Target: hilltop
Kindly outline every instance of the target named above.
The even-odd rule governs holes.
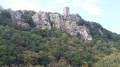
[[[104,28],[99,24],[95,22],[90,22],[85,20],[78,14],[70,14],[69,8],[67,7],[66,6],[63,10],[63,14],[58,13],[46,12],[42,11],[38,12],[33,11],[21,10],[15,11],[11,9],[6,9],[0,8],[0,64],[1,66],[22,67],[49,67],[100,67],[107,66],[105,67],[112,66],[119,66],[120,63],[119,60],[120,53],[119,55],[120,47],[120,35],[119,35],[108,30]],[[112,58],[114,59],[109,59]]]
[[[105,30],[100,24],[93,22],[86,21],[83,19],[82,18],[79,14],[70,14],[70,12],[69,7],[64,7],[63,12],[63,14],[57,13],[46,12],[42,11],[36,12],[31,10],[29,11],[25,10],[21,10],[15,11],[11,9],[2,9],[2,6],[0,10],[1,11],[8,11],[11,15],[11,22],[15,22],[18,24],[16,25],[23,26],[27,26],[25,27],[29,26],[33,28],[49,29],[56,28],[54,29],[64,30],[70,34],[70,35],[75,36],[79,35],[83,38],[87,40],[92,40],[94,36],[93,36],[94,34],[92,29],[96,28],[97,32],[98,30],[99,35],[102,35],[107,32],[104,32]]]

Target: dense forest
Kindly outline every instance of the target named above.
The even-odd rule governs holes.
[[[120,52],[119,54],[120,48],[120,35],[111,32],[103,28],[100,24],[94,22],[84,21],[86,20],[81,20],[76,24],[81,25],[86,25],[90,30],[91,35],[93,36],[93,40],[85,40],[81,37],[79,33],[78,34],[77,36],[72,36],[63,30],[58,30],[53,27],[49,30],[45,29],[45,30],[39,28],[35,28],[34,25],[34,23],[31,17],[32,16],[24,15],[23,14],[23,19],[30,25],[28,26],[23,26],[17,25],[16,21],[12,22],[11,19],[11,15],[9,11],[2,11],[0,14],[0,66],[3,67],[16,67],[14,66],[23,67],[119,67],[120,65]]]

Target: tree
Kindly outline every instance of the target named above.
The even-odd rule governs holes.
[[[36,26],[34,24],[34,22],[32,18],[32,17],[26,14],[23,14],[22,17],[26,23],[27,23],[32,27]]]
[[[95,64],[95,67],[119,67],[120,65],[120,53],[115,53],[113,54],[109,55],[111,56],[107,56],[102,59]]]
[[[0,14],[0,25],[7,25],[8,23],[9,21],[10,23],[11,16],[10,12],[6,11],[2,11]]]
[[[1,14],[3,18],[6,18],[11,19],[11,15],[10,12],[6,11],[2,11]]]
[[[9,46],[9,48],[5,46],[0,46],[0,65],[9,65],[9,66],[13,63],[15,62],[15,58],[12,54],[12,50],[11,50]]]
[[[84,25],[84,21],[85,22],[83,19],[77,22],[77,23],[80,27],[80,25]]]

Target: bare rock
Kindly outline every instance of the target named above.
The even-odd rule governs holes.
[[[92,40],[92,36],[90,35],[89,30],[86,26],[79,26],[78,27],[77,22],[82,19],[78,14],[74,15],[75,14],[65,15],[67,14],[63,15],[62,15],[58,13],[47,13],[42,11],[38,13],[37,13],[33,16],[32,17],[37,28],[38,27],[44,29],[51,29],[52,25],[50,25],[51,21],[53,23],[53,27],[55,27],[57,29],[64,29],[65,30],[72,35],[75,36],[79,33],[80,33],[83,38],[87,40]]]
[[[12,20],[22,20],[21,15],[23,14],[21,12],[15,11],[11,11]]]
[[[35,24],[37,28],[47,29],[51,29],[51,26],[49,21],[49,17],[46,12],[39,12],[41,13],[37,13],[33,16],[32,17]]]
[[[23,27],[28,27],[29,25],[30,24],[20,21],[18,21],[17,24]]]

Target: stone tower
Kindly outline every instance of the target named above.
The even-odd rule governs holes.
[[[2,10],[2,6],[0,4],[0,10]]]
[[[64,7],[63,12],[64,16],[65,16],[69,15],[69,7]]]

